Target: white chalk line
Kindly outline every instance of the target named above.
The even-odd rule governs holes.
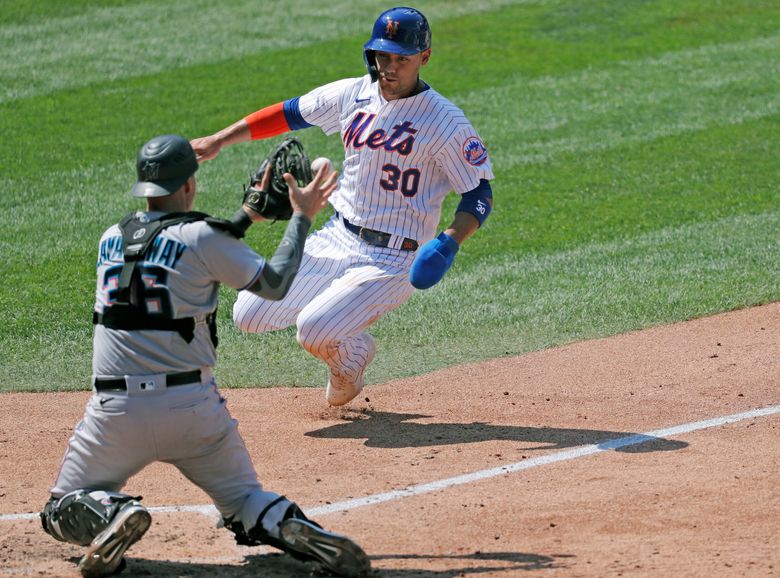
[[[475,482],[555,463],[575,459],[668,437],[735,423],[741,421],[780,413],[780,404],[715,418],[669,427],[648,432],[560,451],[506,465],[452,477],[368,496],[305,509],[307,515],[315,517],[428,493],[456,486],[470,484]],[[210,517],[219,517],[217,510],[211,505],[184,505],[182,506],[161,506],[148,508],[151,513],[196,513]],[[0,521],[23,520],[37,518],[39,513],[0,514]]]

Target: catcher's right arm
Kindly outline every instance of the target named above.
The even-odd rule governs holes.
[[[250,178],[250,184],[245,188],[244,204],[266,219],[271,220],[289,220],[294,212],[290,202],[288,186],[283,177],[284,173],[290,173],[296,180],[300,187],[306,186],[312,179],[312,173],[310,163],[302,144],[295,138],[289,137],[280,144],[274,150],[262,163],[257,171]],[[261,187],[264,175],[270,166],[270,174],[266,187]]]

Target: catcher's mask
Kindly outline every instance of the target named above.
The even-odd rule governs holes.
[[[188,140],[178,135],[162,135],[153,138],[143,145],[138,153],[136,165],[137,171],[137,182],[132,189],[132,195],[136,197],[160,197],[167,196],[176,192],[198,168],[196,156]]]
[[[404,7],[396,7],[385,11],[377,19],[374,25],[371,37],[364,45],[364,60],[373,82],[378,79],[375,56],[375,52],[378,51],[409,56],[423,51],[431,47],[431,31],[427,20],[423,14],[414,8]]]

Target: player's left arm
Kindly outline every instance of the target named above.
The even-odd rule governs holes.
[[[488,180],[482,178],[478,187],[462,195],[453,222],[443,232],[452,238],[460,245],[477,231],[488,217],[493,207],[492,189]]]
[[[428,289],[440,281],[451,266],[461,245],[478,230],[490,214],[493,204],[492,191],[489,181],[481,178],[479,185],[475,189],[463,194],[451,224],[434,239],[423,245],[418,251],[410,272],[410,281],[415,288],[422,289]]]

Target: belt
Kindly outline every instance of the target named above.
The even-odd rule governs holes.
[[[196,383],[201,381],[201,370],[187,371],[189,372],[171,373],[166,375],[166,383],[168,387]],[[127,390],[127,385],[124,378],[97,378],[93,381],[96,391],[117,390]]]
[[[352,224],[338,213],[336,213],[338,219],[341,220],[346,228],[360,238],[369,244],[381,247],[388,247],[393,236],[392,234],[370,229]],[[404,238],[399,249],[406,251],[416,251],[419,245],[416,240],[408,238]]]

